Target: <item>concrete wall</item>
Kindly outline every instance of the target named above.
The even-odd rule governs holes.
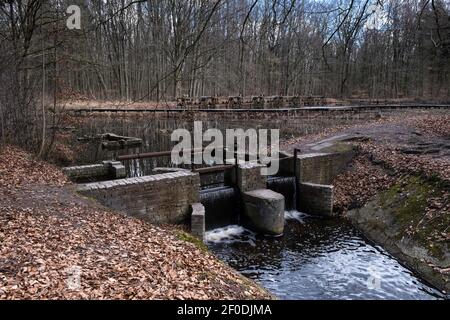
[[[100,164],[95,164],[78,166],[66,167],[61,170],[73,181],[81,180],[93,179],[91,180],[102,178],[117,179],[126,177],[126,171],[124,166],[121,162],[117,161],[104,161]]]
[[[245,164],[239,164],[238,169],[237,167],[238,172],[237,177],[237,185],[240,191],[243,192],[260,189],[265,189],[267,184],[267,177],[262,175],[261,174],[261,169],[264,168],[264,165],[251,163],[247,163]]]
[[[86,179],[102,177],[105,177],[109,176],[109,167],[102,164],[92,164],[94,165],[75,166],[63,168],[62,170],[69,178],[73,180]]]
[[[199,202],[199,192],[200,182],[198,173],[179,171],[181,172],[168,173],[142,177],[83,184],[78,185],[77,191],[82,194],[96,199],[101,203],[112,208],[123,211],[129,215],[141,218],[149,222],[158,224],[165,223],[171,223],[176,224],[183,223],[189,220],[190,208],[191,204]]]
[[[333,216],[333,191],[334,187],[330,185],[324,185],[309,183],[300,183],[299,188],[298,207],[300,211],[308,214],[324,216]]]
[[[346,152],[334,153],[311,153],[298,155],[297,168],[296,172],[298,180],[302,182],[307,182],[321,184],[330,184],[336,176],[345,170],[352,159],[355,153],[351,150]],[[279,168],[280,166],[280,173],[286,175],[294,175],[294,158],[285,158],[284,157],[293,156],[289,154],[284,154],[280,156]]]
[[[320,184],[328,184],[332,183],[333,179],[346,168],[352,157],[352,153],[312,153],[308,154],[303,154],[298,156],[298,163],[297,176],[300,182],[308,182]]]

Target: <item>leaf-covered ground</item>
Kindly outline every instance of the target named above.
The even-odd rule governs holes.
[[[437,178],[443,181],[450,182],[450,115],[446,113],[428,113],[416,115],[405,114],[395,115],[365,124],[332,128],[318,134],[304,136],[284,142],[282,148],[291,152],[294,148],[299,148],[304,152],[316,152],[310,150],[310,146],[326,138],[343,135],[353,141],[349,142],[358,148],[358,154],[354,159],[349,170],[338,176],[333,183],[335,187],[334,209],[342,213],[349,208],[357,207],[362,205],[380,191],[388,189],[403,176],[411,174],[424,176],[430,178]]]
[[[157,299],[259,299],[272,298],[268,293],[223,264],[194,241],[180,229],[171,226],[159,227],[111,211],[73,193],[64,175],[56,168],[46,163],[33,160],[29,154],[12,147],[5,147],[0,154],[0,299]]]

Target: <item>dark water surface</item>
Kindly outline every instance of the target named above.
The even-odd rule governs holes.
[[[73,144],[78,144],[83,151],[76,154],[75,164],[90,164],[109,159],[114,159],[117,155],[147,152],[166,151],[171,150],[176,143],[171,141],[170,136],[175,129],[186,129],[193,133],[193,120],[189,120],[173,118],[169,119],[164,118],[160,119],[149,117],[133,118],[110,116],[84,118],[79,124],[75,133],[78,138],[84,138],[106,133],[114,133],[120,135],[140,138],[144,141],[141,147],[110,151],[102,149],[99,141],[79,142]],[[313,133],[321,132],[325,129],[338,125],[363,122],[367,120],[349,117],[341,119],[323,117],[319,118],[281,120],[276,118],[263,120],[259,119],[223,119],[219,117],[211,116],[207,121],[203,121],[203,131],[212,128],[220,129],[225,135],[225,130],[241,128],[245,130],[252,128],[257,129],[280,129],[280,139],[287,139]],[[162,157],[158,158],[123,161],[129,176],[131,177],[151,174],[154,167],[171,167],[170,157]]]
[[[306,216],[297,212],[288,212],[284,236],[277,238],[267,238],[255,235],[239,226],[232,226],[207,232],[207,243],[210,249],[222,260],[246,276],[257,281],[280,299],[431,299],[442,298],[439,292],[425,284],[381,248],[366,241],[361,234],[348,223],[340,219],[325,220]]]

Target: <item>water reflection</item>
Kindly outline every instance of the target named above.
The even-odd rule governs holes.
[[[77,142],[83,151],[78,153],[75,160],[76,164],[88,164],[114,158],[119,155],[135,153],[163,151],[171,150],[175,143],[170,141],[170,136],[173,130],[181,128],[193,131],[193,120],[179,119],[175,117],[170,119],[145,117],[132,117],[103,116],[84,118],[78,126],[77,137],[91,137],[105,133],[114,133],[120,135],[140,138],[144,141],[141,147],[118,150],[102,150],[99,141],[84,142]],[[342,119],[329,118],[325,117],[309,118],[279,119],[275,118],[262,120],[252,119],[224,119],[219,116],[211,115],[207,121],[203,121],[203,129],[216,128],[221,130],[242,128],[246,130],[250,128],[261,129],[280,129],[280,139],[292,138],[307,134],[321,132],[325,129],[333,126],[361,122],[365,121],[361,119],[356,119],[349,117]],[[150,174],[155,167],[171,167],[170,157],[162,157],[155,159],[144,159],[124,161],[129,176],[140,176]]]

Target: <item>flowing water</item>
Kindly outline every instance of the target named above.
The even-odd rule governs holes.
[[[294,177],[269,177],[268,188],[284,195],[286,202],[286,210],[285,215],[286,223],[284,236],[275,238],[258,235],[238,225],[239,205],[236,191],[232,188],[223,187],[204,190],[201,194],[201,202],[205,205],[207,230],[206,237],[207,245],[219,258],[248,277],[257,281],[280,299],[433,299],[442,297],[439,292],[425,284],[380,247],[370,243],[349,223],[342,219],[323,219],[306,215],[294,210],[296,206],[296,185]]]
[[[296,209],[296,177],[270,177],[267,182],[267,188],[275,192],[279,193],[283,195],[285,199],[285,210],[290,211]]]
[[[441,297],[439,293],[422,282],[382,249],[367,242],[362,235],[349,224],[342,220],[323,220],[306,216],[296,211],[286,212],[286,226],[284,236],[276,238],[268,238],[257,235],[238,225],[240,206],[235,189],[223,186],[202,190],[200,197],[206,209],[207,232],[206,237],[208,246],[218,257],[248,277],[254,279],[281,299],[432,299]],[[78,137],[87,137],[109,132],[143,139],[143,145],[138,148],[110,151],[102,150],[99,143],[81,143],[75,144],[84,152],[77,152],[76,164],[94,163],[107,159],[113,159],[120,154],[170,150],[174,143],[170,141],[170,134],[174,129],[183,128],[192,131],[192,121],[173,119],[147,119],[143,118],[131,119],[115,117],[84,118],[76,132]],[[230,121],[218,118],[204,123],[204,129],[213,128],[225,129],[230,128],[253,128],[280,129],[281,138],[289,138],[322,131],[326,128],[359,121],[351,118],[341,120],[329,119],[297,119],[290,122],[273,120]],[[283,194],[286,199],[286,210],[295,209],[295,180],[291,177],[273,177],[268,180],[268,188]],[[171,166],[169,158],[132,160],[124,162],[129,176],[140,176],[152,173],[152,169],[158,166]],[[220,185],[221,181],[213,180],[205,184]]]
[[[207,230],[226,226],[236,224],[238,223],[239,207],[239,193],[234,188],[228,187],[218,187],[202,190],[200,193],[200,202],[205,206],[205,221]]]
[[[282,237],[270,238],[257,235],[237,225],[208,231],[206,235],[207,245],[219,258],[246,276],[257,281],[280,299],[431,299],[442,298],[439,292],[425,284],[382,249],[366,241],[362,235],[348,223],[340,219],[322,219],[310,217],[295,211],[286,212],[286,224],[285,233]]]

